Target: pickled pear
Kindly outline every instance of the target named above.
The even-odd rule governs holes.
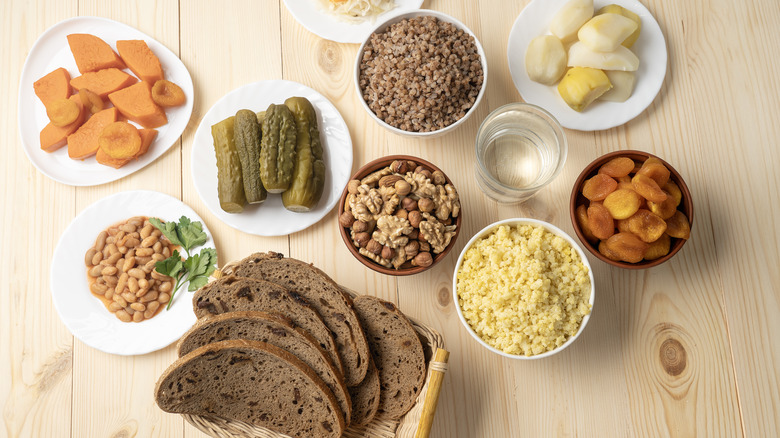
[[[611,13],[606,13],[592,18],[581,27],[578,32],[578,39],[593,51],[602,52],[613,52],[629,36],[636,30],[637,26],[636,22],[622,15]]]
[[[639,65],[639,60],[635,54],[623,46],[619,46],[614,52],[597,52],[590,49],[583,42],[578,41],[569,48],[568,57],[568,66],[573,67],[588,67],[596,69],[607,70],[636,71]]]
[[[560,39],[552,35],[544,35],[532,39],[526,51],[525,62],[526,71],[530,79],[533,81],[547,85],[553,85],[558,81],[566,70],[567,56],[566,52]]]
[[[554,15],[549,26],[550,32],[564,42],[566,42],[574,40],[580,27],[588,21],[593,16],[594,10],[593,0],[570,0]]]
[[[574,67],[569,70],[558,85],[558,91],[563,99],[570,107],[576,111],[581,112],[596,99],[611,88],[611,84],[608,78],[604,72],[598,69],[583,67]]]
[[[614,87],[598,98],[600,100],[618,102],[624,102],[632,95],[636,80],[635,72],[612,70],[606,70],[605,73]]]
[[[637,25],[636,30],[622,42],[622,45],[627,48],[631,48],[638,38],[641,32],[641,18],[635,13],[621,6],[615,4],[611,4],[600,9],[596,14],[597,15],[608,13],[613,13],[622,15],[634,21]]]

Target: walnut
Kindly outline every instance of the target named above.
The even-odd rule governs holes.
[[[359,251],[360,254],[385,267],[389,269],[392,265],[390,260],[384,259],[380,256],[370,252],[363,248],[360,248]]]
[[[382,211],[382,206],[384,202],[380,193],[375,189],[364,184],[358,187],[358,194],[355,195],[353,202],[350,203],[351,212],[356,219],[366,222],[375,220],[377,215]]]
[[[395,255],[391,262],[395,269],[399,269],[409,258],[404,249],[404,247],[400,247],[395,250]]]
[[[405,246],[408,242],[408,237],[405,235],[409,233],[413,230],[408,220],[394,216],[380,216],[377,221],[377,228],[373,234],[373,239],[382,244],[394,248]]]
[[[353,226],[355,219],[351,212],[347,211],[344,211],[339,217],[339,222],[340,226],[348,228]]]
[[[391,174],[392,170],[388,167],[385,167],[368,175],[360,181],[362,185],[368,185],[370,186],[376,184],[383,177]]]
[[[459,214],[460,208],[459,195],[452,184],[447,184],[443,186],[437,186],[437,195],[433,199],[435,206],[436,217],[443,221],[447,219],[451,216],[456,218]]]
[[[420,223],[420,235],[424,236],[425,241],[429,243],[434,253],[441,253],[449,244],[452,238],[455,234],[455,226],[446,226],[438,221],[436,218],[425,212],[422,216],[426,219]]]
[[[404,178],[406,182],[410,184],[411,188],[411,193],[418,198],[433,198],[437,193],[435,186],[431,182],[429,178],[422,173],[407,173]]]
[[[395,188],[392,186],[381,186],[377,189],[382,198],[383,204],[382,211],[384,214],[391,215],[393,214],[400,203],[400,198],[395,192]]]

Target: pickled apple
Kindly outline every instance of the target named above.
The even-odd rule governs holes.
[[[610,89],[612,86],[606,74],[602,71],[595,68],[579,67],[574,67],[567,72],[561,81],[558,86],[558,91],[563,99],[570,107],[576,111],[581,112],[596,99]]]
[[[596,69],[607,70],[636,71],[639,66],[639,58],[632,52],[623,46],[619,46],[615,51],[609,52],[598,52],[592,50],[582,42],[578,41],[569,48],[568,55],[568,66],[573,67],[588,67]]]
[[[554,15],[549,26],[550,32],[564,42],[574,41],[579,29],[584,24],[593,16],[594,8],[593,0],[570,0]]]
[[[532,39],[527,48],[525,59],[525,65],[527,74],[532,81],[548,85],[554,85],[561,77],[566,70],[567,56],[566,52],[560,39],[552,35],[544,35]]]
[[[616,4],[611,4],[598,10],[596,14],[597,15],[608,13],[613,13],[622,15],[634,21],[637,25],[636,30],[629,36],[623,40],[622,45],[627,48],[631,48],[638,38],[641,32],[641,18],[635,13],[623,7]]]
[[[581,27],[578,32],[578,36],[579,40],[592,50],[599,52],[611,52],[616,50],[621,43],[637,29],[637,25],[635,21],[622,15],[613,13],[605,13],[592,18]]]

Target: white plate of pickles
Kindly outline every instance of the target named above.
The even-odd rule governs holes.
[[[560,79],[549,85],[531,80],[526,67],[526,57],[531,41],[540,36],[553,34],[550,27],[556,16],[571,0],[533,0],[520,14],[512,27],[508,42],[507,54],[511,76],[524,101],[541,106],[553,114],[565,128],[583,131],[593,131],[609,129],[624,124],[642,113],[653,101],[661,88],[667,69],[667,53],[664,36],[658,24],[650,12],[638,0],[597,0],[593,2],[594,14],[599,15],[608,12],[616,13],[616,9],[601,9],[609,6],[620,6],[632,14],[641,21],[638,37],[629,50],[639,61],[633,77],[634,87],[625,101],[602,101],[606,94],[586,106],[580,112],[573,109],[561,96],[558,89]],[[570,45],[577,44],[581,49],[584,44],[574,34],[574,40],[563,44],[565,53],[571,55]]]
[[[297,82],[282,80],[267,80],[248,84],[230,92],[215,103],[202,119],[195,135],[192,153],[192,175],[196,190],[212,214],[231,227],[246,233],[262,236],[284,236],[302,230],[318,222],[334,207],[350,177],[353,157],[351,137],[346,123],[334,105],[320,93]],[[293,97],[302,97],[308,100],[314,108],[321,145],[325,171],[321,197],[308,211],[292,211],[282,202],[282,193],[267,193],[265,200],[260,203],[251,203],[225,199],[225,187],[243,184],[243,172],[238,183],[223,171],[218,177],[217,158],[212,127],[224,121],[243,109],[257,113],[266,111],[271,104],[284,106],[285,100]],[[236,155],[233,162],[240,164]]]

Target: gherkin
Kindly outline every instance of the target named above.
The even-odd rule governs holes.
[[[291,185],[282,195],[283,204],[288,210],[296,212],[304,212],[309,211],[315,207],[323,193],[325,173],[325,165],[323,159],[323,151],[318,130],[315,110],[311,103],[304,97],[290,97],[284,103],[291,111],[295,118],[297,133],[296,137],[297,141],[296,151],[297,155]]]
[[[267,196],[267,193],[262,184],[260,174],[260,167],[259,160],[261,145],[261,129],[256,115],[253,111],[242,109],[237,112],[235,116],[234,129],[234,136],[236,148],[241,163],[244,189],[247,200],[250,204],[258,204],[264,202]]]
[[[262,124],[262,131],[261,148],[259,161],[262,184],[269,193],[281,193],[288,189],[292,181],[296,158],[296,139],[297,133],[295,119],[292,113],[287,106],[271,104],[266,111]]]
[[[223,210],[229,213],[239,213],[243,211],[246,200],[242,178],[242,167],[235,147],[234,136],[234,117],[232,116],[210,127],[212,134],[217,163],[217,173],[218,184],[217,189],[220,206]]]

